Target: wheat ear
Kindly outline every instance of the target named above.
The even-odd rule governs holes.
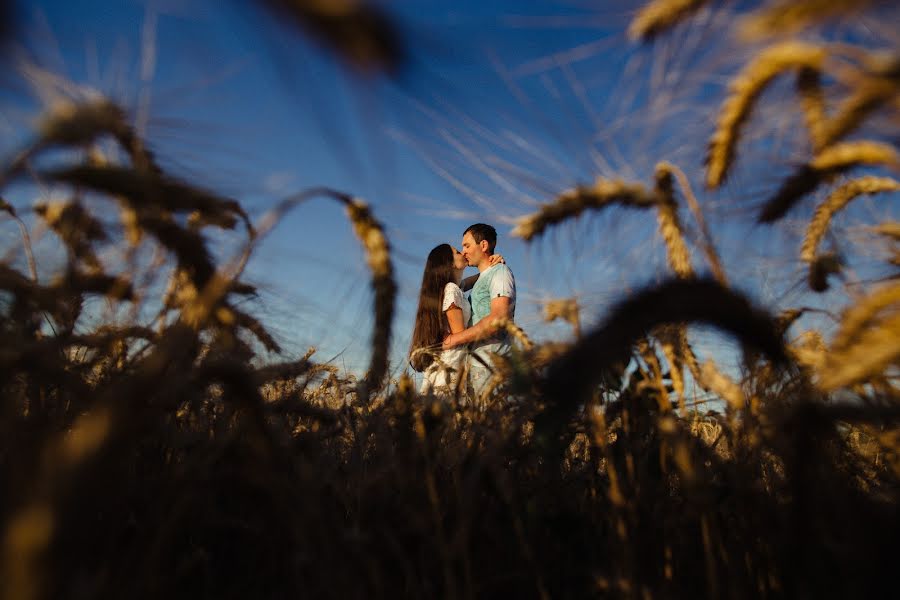
[[[371,273],[371,283],[374,293],[374,307],[375,319],[372,341],[372,352],[368,372],[359,392],[367,400],[371,394],[380,388],[387,371],[396,286],[388,241],[381,223],[375,219],[366,203],[348,194],[327,188],[321,187],[303,191],[284,200],[262,217],[254,230],[256,234],[249,240],[240,260],[239,272],[255,245],[259,243],[288,210],[316,196],[330,197],[344,205],[356,235],[365,249],[367,263]]]
[[[547,301],[544,305],[544,318],[546,322],[551,322],[557,319],[561,319],[569,323],[572,327],[576,338],[579,338],[581,334],[580,319],[580,309],[576,298],[565,298]]]
[[[702,7],[709,0],[653,0],[642,7],[629,25],[628,34],[632,40],[647,40],[670,28]]]
[[[721,185],[734,159],[736,145],[740,135],[740,130],[758,97],[771,80],[787,70],[799,68],[808,68],[820,71],[826,55],[824,48],[806,43],[791,41],[770,46],[759,53],[730,84],[730,94],[721,107],[715,130],[710,140],[707,156],[707,172],[706,183],[708,188],[715,188]]]
[[[807,67],[801,67],[798,72],[796,85],[805,122],[810,138],[812,148],[814,152],[818,152],[827,144],[825,131],[826,127],[827,115],[824,95],[821,83],[821,74],[818,70]]]
[[[900,241],[900,222],[894,221],[888,221],[872,227],[869,229],[874,233],[883,236],[895,241]]]
[[[537,212],[519,219],[511,234],[528,241],[543,234],[548,227],[568,219],[577,217],[587,209],[602,209],[613,204],[618,204],[641,208],[649,208],[657,204],[656,195],[641,185],[615,180],[608,180],[599,178],[593,187],[580,187],[564,192],[553,202],[545,205]]]
[[[800,259],[806,262],[813,262],[816,258],[818,246],[828,227],[833,216],[850,202],[860,196],[892,191],[900,191],[900,182],[890,178],[868,177],[864,177],[845,183],[832,192],[828,198],[818,206],[809,225],[801,246]]]
[[[878,288],[845,312],[841,321],[840,326],[832,342],[832,350],[840,351],[854,345],[863,332],[872,327],[880,312],[889,307],[895,307],[900,305],[900,283],[896,282]]]
[[[706,223],[703,213],[694,193],[689,180],[683,171],[674,164],[663,161],[656,165],[657,174],[661,171],[668,171],[675,177],[678,182],[690,210],[699,228],[702,238],[702,246],[714,276],[724,287],[728,285],[727,277],[712,240],[712,236]]]
[[[491,322],[491,325],[499,329],[503,329],[519,341],[525,351],[529,351],[534,348],[534,344],[527,335],[522,328],[512,321],[505,318],[496,319]]]
[[[543,441],[551,441],[555,432],[559,432],[569,413],[582,403],[603,371],[613,365],[627,361],[632,345],[654,327],[669,323],[703,322],[730,332],[742,341],[765,352],[775,363],[786,364],[788,360],[783,341],[772,318],[766,313],[757,309],[743,296],[707,279],[694,280],[673,280],[656,287],[646,289],[615,306],[610,316],[598,327],[584,337],[549,367],[545,381],[541,385],[548,408],[535,421],[535,431]]]
[[[782,0],[777,2],[771,2],[766,6],[742,18],[738,26],[738,33],[745,40],[756,40],[770,38],[774,34],[791,34],[827,19],[858,12],[868,4],[870,0]]]
[[[900,154],[889,144],[864,140],[839,143],[827,147],[808,164],[801,167],[784,182],[774,196],[767,201],[760,213],[758,220],[763,223],[773,222],[781,218],[802,198],[813,191],[825,180],[860,165],[884,165],[894,167],[900,165]]]
[[[818,383],[819,387],[826,391],[832,391],[851,384],[864,381],[873,376],[883,373],[886,368],[900,360],[900,314],[895,314],[878,326],[860,331],[853,344],[845,347],[839,351],[831,349],[821,370]]]
[[[731,408],[736,411],[743,409],[746,403],[744,395],[740,387],[732,380],[718,369],[714,362],[710,361],[704,362],[700,369],[701,376],[704,384],[708,390],[716,394],[726,401]]]
[[[839,106],[835,114],[825,125],[822,135],[822,145],[828,145],[842,138],[859,126],[867,116],[896,97],[900,91],[900,87],[897,82],[886,78],[866,78],[855,90],[852,95]]]
[[[667,256],[670,266],[679,278],[689,278],[693,276],[693,271],[687,246],[684,240],[682,228],[678,215],[674,194],[672,172],[669,164],[662,163],[656,167],[656,185],[655,190],[658,198],[657,215],[659,230],[667,249]]]

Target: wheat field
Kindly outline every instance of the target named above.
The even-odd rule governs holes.
[[[572,330],[564,340],[537,340],[523,323],[501,322],[515,339],[513,354],[494,360],[494,379],[482,398],[421,396],[408,372],[390,368],[398,289],[395,253],[376,204],[331,187],[306,188],[253,217],[238,200],[166,170],[126,108],[113,99],[88,94],[47,105],[26,143],[0,165],[0,196],[37,181],[68,190],[64,197],[21,206],[2,200],[3,222],[17,236],[1,267],[0,417],[0,595],[11,600],[54,598],[516,597],[739,598],[873,597],[893,588],[894,549],[900,530],[900,224],[889,219],[866,222],[864,235],[878,276],[857,277],[835,221],[855,201],[896,202],[900,195],[900,41],[885,48],[828,37],[880,3],[772,0],[734,13],[733,32],[751,58],[731,72],[723,96],[709,107],[704,171],[692,174],[666,156],[652,157],[652,178],[598,175],[592,183],[573,182],[515,221],[511,234],[533,246],[565,224],[619,207],[651,225],[666,255],[665,278],[621,295],[602,315],[587,317],[577,298],[555,298],[540,309],[547,322],[561,320]],[[343,210],[366,260],[373,330],[367,370],[355,376],[310,352],[285,358],[279,340],[243,300],[257,293],[245,279],[248,260],[286,212],[305,202],[330,202]],[[724,234],[706,224],[707,198],[727,194],[729,178],[741,175],[743,151],[763,133],[753,114],[780,104],[800,108],[791,130],[807,140],[805,157],[753,207],[735,215],[762,229],[798,220],[784,268],[798,270],[806,299],[842,287],[841,305],[766,307],[746,293],[717,250]],[[260,2],[365,76],[384,76],[409,57],[386,11],[363,3]],[[640,49],[677,34],[720,2],[656,0],[630,9],[629,39]],[[694,348],[698,326],[715,330],[740,347],[740,369],[727,369]],[[53,235],[64,250],[63,266],[49,276],[31,247],[37,234]],[[242,240],[225,259],[210,248],[223,232]],[[825,312],[834,318],[829,327],[808,326],[807,315]],[[105,320],[85,308],[93,301],[111,307]],[[777,81],[790,81],[787,95],[766,94]]]

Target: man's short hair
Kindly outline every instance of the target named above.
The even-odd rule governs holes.
[[[477,223],[470,226],[464,231],[463,236],[467,233],[471,234],[476,243],[486,240],[489,246],[488,252],[493,255],[497,239],[497,233],[494,227],[483,223]]]

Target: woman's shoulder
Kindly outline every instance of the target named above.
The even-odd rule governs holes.
[[[459,291],[459,293],[463,293],[461,289],[455,282],[448,282],[445,286],[444,291],[445,295],[447,295]]]

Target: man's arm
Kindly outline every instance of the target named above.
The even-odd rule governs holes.
[[[501,319],[509,319],[510,298],[501,296],[491,299],[491,312],[475,325],[460,332],[452,334],[445,339],[442,346],[444,350],[460,345],[483,339],[495,333],[498,329],[494,322]]]

